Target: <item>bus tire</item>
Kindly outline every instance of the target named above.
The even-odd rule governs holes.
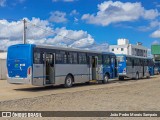
[[[150,77],[150,72],[146,78],[149,79]]]
[[[65,77],[65,82],[64,86],[65,88],[69,88],[72,87],[73,83],[73,77],[71,75],[67,75],[66,79]]]
[[[102,82],[104,84],[108,83],[109,79],[109,75],[107,74],[105,74],[104,79]]]
[[[119,76],[119,80],[124,80],[124,77],[123,76]]]
[[[136,78],[134,79],[138,80],[139,79],[139,75],[137,71],[136,76]]]

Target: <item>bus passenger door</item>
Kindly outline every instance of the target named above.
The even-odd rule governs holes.
[[[112,73],[110,74],[112,74],[112,78],[118,77],[117,76],[117,62],[115,57],[113,57],[115,56],[111,57],[111,69]]]
[[[132,69],[131,74],[132,72],[132,78],[135,78],[136,73],[135,68],[135,59],[132,59]]]
[[[45,60],[45,66],[44,73],[46,77],[45,78],[45,84],[54,84],[55,82],[55,54],[51,53],[46,53]]]
[[[33,72],[33,80],[32,84],[36,86],[44,86],[44,64],[43,64],[41,55],[43,54],[36,52],[34,53],[34,57]]]
[[[98,80],[98,57],[94,56],[93,55],[91,60],[92,74],[92,80]]]

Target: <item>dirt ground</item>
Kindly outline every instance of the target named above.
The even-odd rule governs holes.
[[[4,80],[0,80],[0,111],[12,111],[16,110],[21,111],[40,111],[96,111],[160,111],[160,75],[157,75],[149,79],[133,80],[120,81],[114,80],[109,82],[109,84],[98,84],[86,85],[82,84],[76,85],[72,88],[67,89],[60,86],[52,87],[36,87],[25,85],[17,85],[9,84]],[[101,120],[102,118],[96,118]],[[148,120],[150,118],[144,118]],[[94,119],[93,117],[89,119]],[[70,118],[65,118],[68,119]],[[117,119],[119,118],[114,118]]]

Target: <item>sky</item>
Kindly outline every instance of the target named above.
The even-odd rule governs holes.
[[[27,43],[59,46],[68,47],[73,47],[84,49],[92,49],[106,51],[108,50],[108,45],[117,44],[117,39],[122,38],[128,39],[132,45],[138,42],[142,42],[144,46],[150,49],[152,44],[160,44],[160,0],[118,0],[120,1],[112,0],[0,0],[0,49],[6,50],[9,45],[15,44],[22,43],[23,33],[23,19],[27,20],[26,27]]]

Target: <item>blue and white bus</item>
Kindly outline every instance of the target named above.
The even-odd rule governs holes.
[[[59,85],[63,84],[66,87],[70,87],[75,83],[83,83],[88,82],[92,80],[101,81],[106,84],[110,78],[111,79],[117,77],[117,66],[116,58],[115,54],[111,53],[103,52],[98,52],[86,50],[82,50],[70,48],[64,48],[49,46],[42,46],[31,44],[16,44],[18,45],[13,45],[8,48],[7,60],[8,76],[8,82],[11,83],[16,83],[29,84],[37,86],[42,86]]]
[[[154,74],[159,74],[160,72],[160,61],[154,61]]]
[[[118,69],[119,76],[119,80],[124,80],[125,76],[127,78],[137,79],[145,77],[149,78],[150,76],[154,75],[154,64],[152,59],[151,58],[139,57],[127,55],[117,55]]]
[[[147,64],[150,77],[151,76],[155,75],[154,74],[154,62],[152,58],[146,58],[147,60]]]

